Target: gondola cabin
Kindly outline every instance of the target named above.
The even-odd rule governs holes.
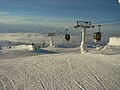
[[[95,42],[101,41],[101,32],[95,32],[93,36],[94,43]]]
[[[65,36],[66,41],[69,41],[70,40],[70,36],[71,35],[67,34]]]

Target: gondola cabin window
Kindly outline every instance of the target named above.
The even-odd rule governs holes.
[[[95,42],[101,41],[101,32],[95,32],[93,36],[94,43]]]

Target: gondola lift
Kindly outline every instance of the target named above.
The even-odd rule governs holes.
[[[94,42],[98,42],[101,41],[101,34],[100,29],[101,25],[96,25],[99,27],[99,31],[98,32],[94,32],[93,39]]]
[[[65,37],[66,41],[70,41],[70,36],[71,35],[67,34],[68,29],[66,29],[66,33]]]

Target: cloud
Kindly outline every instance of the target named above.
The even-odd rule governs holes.
[[[10,15],[10,12],[0,12],[0,15]]]
[[[39,31],[43,33],[50,32],[62,32],[60,31],[64,32],[65,29],[71,27],[72,25],[72,28],[75,22],[70,19],[71,18],[54,17],[42,16],[26,15],[13,15],[13,13],[5,12],[0,12],[1,13],[0,16],[1,17],[0,24],[0,32],[28,32],[26,31],[31,32],[36,32],[37,29],[37,31],[41,30]]]
[[[48,27],[63,28],[67,27],[67,25],[69,25],[73,23],[72,19],[68,18],[60,17],[62,18],[58,17],[54,17],[44,16],[28,15],[13,15],[12,13],[6,12],[0,12],[0,16],[1,18],[0,23],[6,24],[17,25],[21,24],[30,25],[40,26],[40,25]]]

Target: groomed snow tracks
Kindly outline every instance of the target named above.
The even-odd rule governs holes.
[[[99,55],[98,53],[97,58],[95,55],[91,54],[56,54],[54,55],[43,55],[28,57],[21,58],[8,60],[0,61],[0,89],[3,90],[119,90],[120,88],[119,83],[120,81],[116,79],[119,78],[120,78],[119,74],[120,72],[118,72],[120,68],[119,67],[120,63],[116,58],[115,56],[111,58],[111,56]],[[114,73],[114,74],[112,73],[113,71]],[[115,63],[115,67],[114,65]]]

